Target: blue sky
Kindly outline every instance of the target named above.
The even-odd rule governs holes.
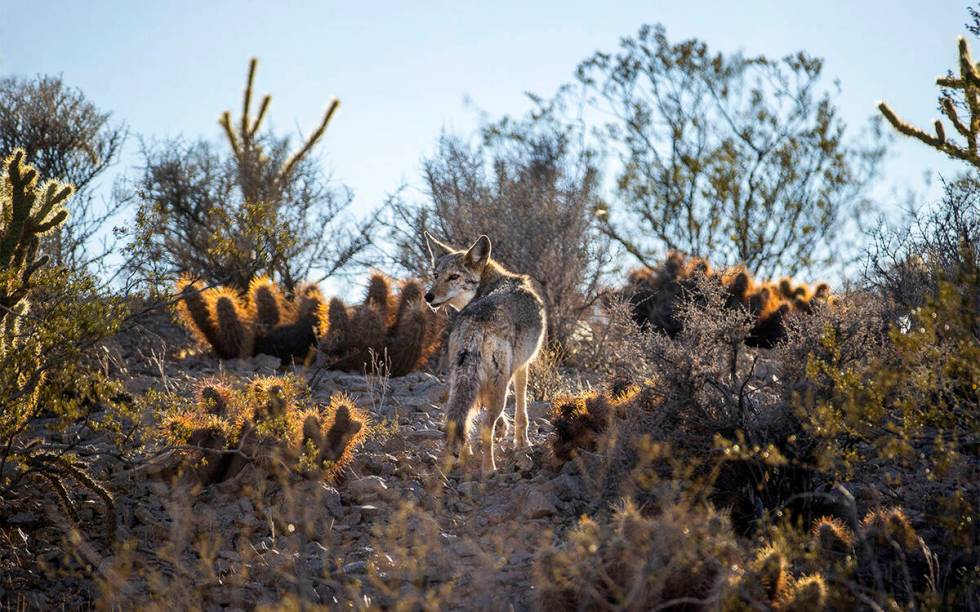
[[[955,36],[964,32],[965,3],[944,1],[704,2],[487,1],[341,2],[199,1],[63,1],[15,2],[0,0],[0,74],[60,74],[144,138],[220,136],[216,118],[228,107],[237,115],[249,56],[260,57],[257,91],[273,93],[268,123],[279,132],[307,133],[315,127],[329,98],[339,96],[343,105],[330,127],[321,154],[334,176],[355,190],[355,211],[369,211],[402,182],[417,186],[421,158],[431,151],[440,130],[467,132],[476,124],[476,114],[465,98],[492,115],[519,114],[529,107],[524,91],[549,94],[571,78],[575,65],[597,49],[614,50],[621,36],[634,33],[641,23],[663,23],[671,40],[698,36],[715,49],[781,56],[802,48],[826,59],[825,74],[840,79],[842,91],[838,103],[847,122],[857,129],[873,114],[875,101],[885,99],[907,119],[924,126],[936,115],[934,78],[955,64]],[[883,200],[908,187],[920,188],[926,170],[951,175],[961,167],[918,142],[896,138],[876,195]],[[137,139],[132,138],[118,166],[102,181],[105,193],[114,176],[136,163]]]

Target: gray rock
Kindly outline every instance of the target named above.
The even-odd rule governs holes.
[[[334,487],[328,486],[324,486],[322,492],[324,504],[330,515],[336,518],[342,518],[344,514],[344,508],[341,502],[341,495]]]
[[[523,502],[521,510],[523,515],[528,518],[541,518],[555,515],[557,512],[555,500],[536,488],[531,488]]]
[[[348,489],[353,497],[359,502],[373,501],[379,499],[386,499],[389,494],[389,490],[383,479],[378,476],[369,476],[360,478],[349,483]]]
[[[482,493],[482,488],[479,482],[473,481],[466,481],[468,482],[463,482],[456,486],[457,490],[463,497],[474,500],[479,499]]]

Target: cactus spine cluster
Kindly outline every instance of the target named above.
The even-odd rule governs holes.
[[[225,481],[236,476],[249,464],[274,472],[280,472],[285,468],[294,473],[331,479],[351,460],[353,451],[365,437],[367,420],[362,411],[345,395],[334,395],[326,407],[312,406],[301,399],[302,392],[299,380],[289,377],[264,377],[255,379],[242,388],[235,388],[219,381],[204,381],[200,386],[190,407],[165,416],[161,424],[164,436],[174,442],[183,443],[189,451],[181,468],[204,486]]]
[[[178,282],[178,313],[185,326],[201,344],[210,345],[218,356],[223,359],[244,358],[259,353],[269,354],[285,359],[306,359],[315,345],[324,297],[314,285],[306,285],[298,288],[293,300],[287,300],[277,286],[264,276],[251,281],[248,293],[243,297],[229,287],[202,288],[200,284],[185,278]]]

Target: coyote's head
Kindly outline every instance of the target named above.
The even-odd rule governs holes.
[[[424,296],[426,301],[433,309],[448,305],[460,311],[476,296],[482,274],[490,258],[491,246],[489,238],[483,234],[468,250],[457,250],[437,240],[425,231],[425,237],[433,268],[433,284]]]

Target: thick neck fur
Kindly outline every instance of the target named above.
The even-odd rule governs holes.
[[[480,284],[474,299],[478,299],[488,294],[502,282],[508,280],[524,281],[525,277],[521,275],[510,272],[498,263],[491,259],[486,264],[481,275]]]

